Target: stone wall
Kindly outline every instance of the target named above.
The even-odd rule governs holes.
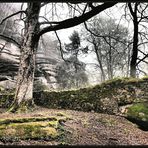
[[[91,111],[104,113],[113,114],[117,114],[119,113],[121,108],[125,106],[128,106],[133,103],[142,102],[148,102],[148,78],[138,79],[125,78],[123,79],[114,79],[93,87],[84,88],[76,90],[62,91],[58,92],[54,91],[48,92],[50,91],[42,91],[34,92],[34,100],[37,105],[43,106],[49,108],[70,109],[85,111]],[[9,92],[0,87],[0,107],[9,107],[13,100],[14,95],[13,90]]]
[[[34,93],[35,103],[38,105],[44,106],[50,108],[74,109],[76,110],[87,111],[103,112],[104,113],[115,114],[119,113],[119,108],[122,106],[134,103],[135,102],[145,101],[147,100],[148,102],[148,78],[144,77],[146,78],[140,79],[126,78],[118,79],[114,79],[101,84],[102,85],[97,85],[93,87],[85,88],[77,90],[64,91],[56,92],[54,91],[50,92],[46,91],[38,92]]]

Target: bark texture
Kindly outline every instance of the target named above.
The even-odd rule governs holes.
[[[136,77],[136,67],[137,63],[138,49],[138,20],[137,13],[138,3],[135,3],[134,7],[134,11],[131,5],[131,3],[129,3],[128,6],[131,14],[133,18],[134,31],[133,38],[133,45],[132,54],[130,66],[130,76],[132,77]]]
[[[27,16],[25,22],[25,27],[23,43],[21,49],[20,65],[19,68],[17,82],[16,86],[15,99],[10,110],[10,111],[14,112],[19,109],[23,108],[23,111],[28,109],[28,106],[30,109],[33,105],[33,86],[35,67],[35,58],[36,52],[38,45],[39,38],[37,34],[39,30],[38,17],[39,17],[40,7],[40,3],[36,2],[37,3],[28,3],[27,14]]]

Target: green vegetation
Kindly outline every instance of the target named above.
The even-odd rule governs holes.
[[[10,139],[11,137],[11,139],[15,137],[16,140],[16,138],[21,139],[35,139],[46,138],[48,137],[53,138],[57,136],[58,134],[58,133],[55,128],[48,126],[48,122],[42,122],[44,123],[38,122],[31,122],[27,123],[16,123],[10,124],[6,126],[2,125],[1,127],[0,125],[0,138],[5,138],[3,137]]]
[[[105,124],[107,126],[115,126],[116,124],[116,120],[111,118],[109,119],[102,119],[102,121],[101,122]]]
[[[22,118],[10,119],[12,118],[4,119],[0,119],[0,140],[7,141],[11,140],[12,141],[18,140],[18,141],[22,139],[24,140],[27,139],[45,139],[43,140],[50,139],[55,139],[60,137],[63,132],[61,134],[61,127],[60,122],[63,121],[69,120],[70,119],[64,116],[60,117],[61,116],[54,116],[52,117],[38,117],[32,118],[34,117],[28,118]]]
[[[144,80],[148,80],[148,74],[146,77],[145,75],[142,79]]]
[[[49,89],[49,88],[41,82],[39,81],[35,81],[34,84],[33,90],[36,91],[50,90]]]
[[[7,94],[0,94],[0,107],[5,108],[11,107],[10,106],[14,99],[14,93],[8,93],[7,91]]]
[[[137,103],[128,108],[127,115],[130,117],[138,119],[144,121],[148,121],[148,102],[144,102],[146,103]]]
[[[4,87],[0,86],[0,92],[4,91],[5,90]]]
[[[83,88],[76,90],[59,91],[55,91],[49,92],[51,91],[46,91],[38,92],[34,93],[35,103],[38,105],[44,106],[49,108],[53,108],[72,109],[86,111],[91,111],[107,113],[112,114],[116,113],[118,111],[118,107],[123,105],[130,104],[136,101],[138,95],[138,99],[142,97],[146,91],[146,87],[143,85],[147,85],[147,80],[132,78],[115,78],[111,80],[109,80],[99,85],[94,86],[85,88]],[[142,90],[137,96],[137,94],[136,89],[138,89]]]

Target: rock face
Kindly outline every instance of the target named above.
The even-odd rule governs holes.
[[[37,51],[36,58],[36,64],[35,81],[35,85],[45,86],[49,89],[53,89],[57,87],[56,78],[55,80],[56,69],[56,65],[62,61],[61,56],[60,58],[60,53],[57,48],[58,41],[56,40],[51,40],[48,36],[48,41],[44,43],[47,46],[43,47],[43,46],[40,42],[39,45],[39,50]],[[6,88],[11,88],[11,89],[15,87],[17,73],[19,65],[19,63],[20,49],[13,43],[5,41],[7,40],[1,39],[0,40],[0,82],[0,86],[2,86]]]

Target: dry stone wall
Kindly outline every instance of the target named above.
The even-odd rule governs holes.
[[[41,105],[50,108],[55,108],[72,109],[84,111],[91,111],[107,113],[112,114],[117,114],[120,112],[119,108],[123,106],[131,104],[135,102],[148,101],[148,78],[138,79],[129,78],[125,78],[123,79],[116,79],[109,81],[106,82],[100,85],[95,86],[90,88],[85,88],[77,90],[64,91],[58,92],[49,92],[47,91],[37,92],[34,94],[35,102],[37,105]]]

